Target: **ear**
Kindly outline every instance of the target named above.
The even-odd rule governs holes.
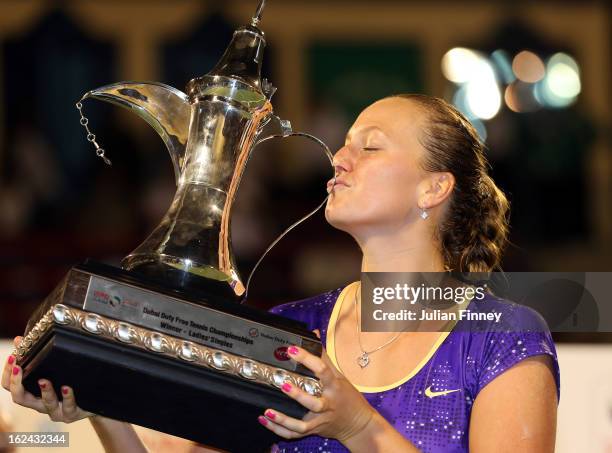
[[[455,185],[455,179],[451,172],[429,172],[419,184],[418,189],[418,206],[421,208],[429,209],[437,206],[444,202],[451,194]]]

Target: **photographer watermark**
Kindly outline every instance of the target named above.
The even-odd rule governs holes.
[[[568,273],[538,272],[505,273],[501,272],[485,273],[362,273],[361,284],[354,296],[356,302],[361,301],[361,327],[364,332],[437,331],[510,331],[595,332],[612,332],[612,305],[610,296],[612,288],[612,272]]]

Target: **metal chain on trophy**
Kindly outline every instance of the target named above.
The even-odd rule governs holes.
[[[96,155],[102,159],[107,165],[111,166],[112,162],[105,155],[105,150],[97,143],[95,134],[92,133],[89,128],[88,125],[89,120],[84,115],[82,111],[83,106],[81,101],[76,103],[76,108],[78,109],[80,116],[80,123],[85,129],[87,133],[87,140],[95,146],[96,150]]]

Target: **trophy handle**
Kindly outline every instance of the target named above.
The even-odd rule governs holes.
[[[283,120],[275,115],[269,120],[264,123],[268,124],[272,121],[276,121],[282,132],[274,134],[258,139],[253,146],[252,150],[258,145],[269,140],[277,138],[285,138],[295,136],[306,138],[314,142],[321,147],[328,158],[332,167],[333,173],[333,178],[335,183],[336,173],[333,164],[333,155],[327,145],[320,139],[310,134],[302,132],[297,132],[293,131],[289,120]],[[325,205],[329,197],[329,192],[324,200],[313,210],[287,228],[268,246],[251,271],[247,279],[244,297],[241,303],[244,303],[247,299],[252,277],[262,261],[269,252],[283,237],[300,224],[312,216]]]
[[[333,170],[333,154],[327,145],[320,139],[310,134],[302,132],[297,132],[293,131],[290,121],[280,119],[277,115],[272,115],[268,121],[264,121],[261,128],[275,121],[280,129],[280,133],[270,135],[257,139],[253,147],[253,149],[260,144],[275,138],[285,138],[293,136],[297,136],[304,137],[314,142],[322,148],[328,158]]]

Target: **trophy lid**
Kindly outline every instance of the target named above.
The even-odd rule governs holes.
[[[204,76],[193,79],[187,84],[187,92],[191,98],[207,95],[218,95],[230,98],[248,106],[261,105],[273,94],[274,88],[265,80],[261,80],[261,71],[264,49],[266,44],[264,32],[257,26],[261,19],[261,13],[266,1],[261,0],[256,13],[253,17],[251,24],[241,27],[234,32],[233,37],[220,60],[210,72]]]
[[[266,44],[264,34],[258,27],[252,25],[248,25],[235,30],[232,40],[219,61],[216,65],[207,75],[210,76],[222,76],[230,78],[236,78],[248,84],[261,90],[261,68],[263,57],[263,52]]]

